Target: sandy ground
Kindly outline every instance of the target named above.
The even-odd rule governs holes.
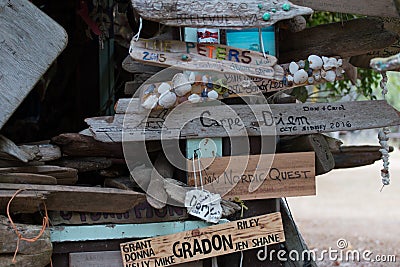
[[[324,249],[338,249],[337,244],[338,239],[345,239],[348,244],[348,248],[362,251],[369,250],[373,252],[372,258],[379,254],[386,255],[395,255],[398,263],[388,263],[344,261],[337,261],[328,259],[316,261],[321,266],[400,266],[400,151],[395,147],[395,152],[391,153],[390,163],[392,184],[380,191],[381,186],[380,171],[382,162],[378,161],[373,165],[349,169],[334,170],[327,174],[317,177],[317,196],[293,198],[288,198],[292,213],[303,236],[310,249],[314,249],[319,252]],[[378,144],[373,133],[374,141],[366,144]],[[347,144],[355,144],[351,140]]]

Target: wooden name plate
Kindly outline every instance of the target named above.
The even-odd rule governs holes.
[[[202,172],[203,184],[206,184],[204,188],[210,192],[222,194],[223,198],[231,200],[237,198],[244,200],[276,198],[284,197],[314,195],[316,194],[315,177],[315,157],[314,152],[302,152],[300,153],[293,153],[269,155],[258,155],[236,156],[213,158],[206,158],[200,159],[202,166],[207,166]],[[192,161],[188,161],[188,176],[190,185],[194,185],[194,178],[193,174]],[[200,175],[197,170],[197,184],[199,184]],[[198,166],[197,159],[195,165]],[[259,187],[254,191],[255,187]]]
[[[179,0],[166,0],[162,1],[142,0],[132,0],[132,5],[137,12],[145,19],[159,22],[167,25],[181,27],[198,27],[221,28],[244,28],[265,27],[270,26],[281,20],[291,19],[296,16],[303,15],[309,15],[313,13],[312,9],[295,5],[286,0],[246,1],[212,0],[204,2]]]
[[[271,213],[271,214],[255,217],[193,230],[170,235],[123,243],[120,245],[124,266],[128,267],[139,266],[147,267],[168,266],[227,254],[261,247],[286,241],[285,240],[282,221],[280,213]]]
[[[248,75],[254,77],[282,80],[284,72],[282,68],[276,64],[278,60],[274,57],[267,54],[265,58],[262,53],[248,50],[243,50],[219,44],[200,44],[187,42],[156,40],[146,40],[142,39],[138,41],[132,41],[129,52],[131,57],[137,61],[151,65],[168,67],[173,66],[174,68],[197,71],[212,71],[228,73]]]
[[[113,121],[111,117],[86,119],[97,140],[105,142],[121,142],[123,133],[125,141],[160,140],[162,130],[164,139],[186,139],[191,138],[241,136],[248,134],[252,136],[296,135],[340,131],[346,131],[375,128],[398,125],[400,124],[399,112],[385,101],[364,101],[333,103],[276,104],[270,105],[265,104],[248,106],[243,105],[221,106],[203,106],[186,103],[177,107],[171,111],[165,110],[152,111],[149,115],[142,113],[134,113],[136,110],[128,109],[129,99],[120,99],[116,111],[127,110],[128,114],[116,114]],[[131,107],[137,107],[139,99],[132,99],[137,103],[131,103]]]

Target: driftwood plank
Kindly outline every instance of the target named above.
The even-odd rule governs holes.
[[[43,75],[50,65],[65,47],[67,43],[67,35],[64,29],[30,2],[25,0],[16,0],[11,2],[6,0],[0,0],[0,102],[2,108],[0,112],[0,128],[1,128],[39,79]]]
[[[357,56],[353,56],[350,60],[351,64],[357,67],[364,68],[369,68],[371,59],[378,57],[383,58],[389,57],[400,53],[400,38],[397,38],[396,42],[388,46],[381,49],[373,50],[369,51],[365,54]],[[392,32],[396,34],[400,35],[400,18],[378,18],[384,25],[384,29]]]
[[[21,149],[13,142],[9,139],[5,137],[2,135],[0,135],[0,158],[6,160],[16,160],[21,161],[26,163],[28,161],[33,159],[33,156]]]
[[[203,182],[206,190],[219,194],[225,198],[233,200],[237,197],[242,200],[275,198],[295,196],[316,195],[315,178],[315,161],[313,152],[304,152],[300,153],[273,154],[221,157],[200,159],[202,166],[208,166],[202,172]],[[192,161],[188,161],[188,169],[189,183],[194,186],[195,183],[193,175]],[[196,179],[200,179],[199,174]]]
[[[0,183],[8,183],[29,184],[42,184],[53,185],[57,184],[57,179],[51,176],[47,175],[36,174],[30,173],[0,173]]]
[[[268,55],[264,56],[262,53],[248,50],[244,50],[219,44],[200,44],[188,42],[182,42],[170,40],[148,40],[142,39],[137,41],[132,41],[129,53],[134,60],[151,65],[167,67],[173,66],[174,68],[197,71],[212,71],[237,74],[244,74],[254,77],[274,79],[282,79],[284,73],[281,67],[276,65],[277,61],[275,57]]]
[[[50,144],[40,144],[36,145],[20,145],[19,148],[34,157],[33,160],[35,161],[44,162],[58,159],[62,156],[60,148],[58,146]]]
[[[199,27],[222,28],[244,28],[265,27],[270,26],[281,20],[289,19],[301,15],[309,15],[313,13],[312,9],[295,5],[288,1],[280,0],[271,0],[263,1],[261,6],[259,7],[260,2],[252,0],[245,1],[212,0],[207,2],[187,1],[182,0],[178,1],[169,0],[163,1],[132,0],[132,5],[141,16],[146,19],[159,22],[166,25],[182,27]],[[271,11],[269,19],[263,19],[263,15],[267,12]],[[282,8],[283,4],[289,5],[288,11]],[[271,12],[274,7],[277,12]]]
[[[63,210],[87,212],[96,212],[123,213],[135,206],[136,204],[145,200],[145,195],[143,194],[132,191],[107,188],[89,187],[71,186],[49,185],[30,185],[8,184],[2,184],[1,188],[10,192],[14,192],[19,189],[26,189],[27,192],[21,192],[22,196],[25,196],[25,202],[39,198],[40,200],[40,195],[45,196],[44,201],[48,210],[54,210],[59,211]],[[31,203],[16,203],[15,207],[11,210],[21,212],[35,212],[38,210],[38,206],[31,205]],[[0,208],[3,212],[10,197],[9,195],[7,198],[6,194],[2,194],[0,200]],[[31,195],[24,194],[22,193],[31,193]]]
[[[51,164],[68,168],[71,168],[76,170],[79,172],[84,172],[101,170],[106,169],[112,166],[113,162],[112,159],[104,157],[65,157],[51,162]]]
[[[66,181],[69,181],[69,184],[74,184],[78,179],[77,173],[78,173],[76,169],[56,166],[46,165],[41,166],[30,166],[16,167],[0,168],[0,174],[5,173],[30,173],[49,176],[53,177],[57,179],[57,184],[65,184]]]
[[[140,265],[152,267],[159,266],[168,266],[180,263],[184,263],[206,258],[228,254],[239,251],[243,251],[268,245],[284,242],[285,240],[281,216],[279,212],[269,214],[236,221],[227,223],[174,234],[124,243],[120,244],[124,266]],[[138,253],[146,255],[143,257],[137,257]]]
[[[122,68],[128,72],[133,73],[144,73],[153,75],[154,74],[158,72],[163,70],[165,68],[161,67],[153,66],[141,63],[133,60],[132,57],[128,56],[127,56],[122,63]]]
[[[344,146],[336,151],[331,151],[334,157],[335,163],[335,169],[347,168],[351,168],[368,165],[372,164],[376,161],[381,159],[382,155],[380,151],[379,152],[380,146]],[[390,152],[393,152],[393,147],[390,147]]]
[[[327,0],[291,0],[295,4],[300,5],[312,8],[313,10],[355,14],[371,16],[380,17],[400,17],[393,2],[393,0],[381,0],[377,1],[373,0],[337,0],[333,1]]]
[[[396,42],[398,35],[389,31],[384,28],[384,24],[380,19],[362,18],[343,22],[321,25],[314,27],[308,28],[303,31],[296,33],[291,33],[281,36],[279,54],[280,63],[287,63],[296,60],[300,60],[306,58],[312,54],[331,56],[339,56],[343,58],[365,54],[371,51],[385,48]]]
[[[126,141],[160,140],[162,129],[164,129],[163,138],[172,139],[182,138],[223,137],[245,136],[246,135],[255,136],[294,135],[376,128],[391,125],[400,125],[399,113],[385,101],[357,101],[359,102],[325,103],[320,103],[256,105],[248,106],[243,105],[221,106],[207,106],[184,104],[174,109],[172,113],[163,110],[151,112],[149,116],[143,113],[133,113],[125,118],[124,133],[123,131],[124,114],[116,114],[113,122],[97,118],[87,121],[98,140],[106,142],[121,142],[123,134]],[[134,108],[127,109],[130,99],[119,100],[119,105],[126,107],[127,112],[134,112]],[[184,126],[181,122],[187,122]]]

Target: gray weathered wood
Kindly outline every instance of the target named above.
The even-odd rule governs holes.
[[[50,144],[40,144],[34,145],[28,144],[30,145],[20,145],[19,148],[34,157],[33,160],[43,162],[59,159],[62,156],[60,148],[58,146]]]
[[[153,66],[144,64],[140,62],[135,61],[129,56],[127,56],[122,63],[122,68],[127,71],[131,73],[139,73],[154,74],[164,69],[163,67]]]
[[[348,21],[321,25],[309,28],[297,33],[288,33],[282,36],[279,45],[279,57],[280,63],[287,63],[291,61],[304,59],[313,54],[328,56],[339,56],[343,58],[365,54],[373,50],[377,50],[382,49],[391,45],[397,41],[397,34],[391,32],[383,28],[383,23],[380,19],[362,18]]]
[[[254,136],[293,135],[308,134],[326,132],[360,130],[400,124],[399,112],[384,101],[365,101],[334,103],[330,104],[324,103],[317,103],[266,105],[265,104],[248,106],[243,105],[221,106],[208,106],[184,104],[174,109],[172,113],[161,110],[152,111],[149,117],[144,113],[134,113],[136,108],[127,108],[131,99],[120,99],[119,103],[130,115],[125,117],[125,131],[122,132],[123,128],[124,114],[116,114],[113,121],[98,118],[86,120],[95,134],[96,139],[105,142],[121,142],[123,133],[125,141],[161,140],[161,131],[164,127],[163,139],[165,139],[215,137]],[[137,108],[137,102],[130,105]]]
[[[212,71],[237,74],[244,74],[253,77],[267,78],[272,79],[274,78],[278,80],[282,79],[284,72],[280,66],[276,65],[277,61],[275,57],[268,55],[264,56],[262,53],[248,50],[244,50],[219,44],[206,44],[188,43],[170,40],[148,40],[142,39],[132,43],[129,51],[130,55],[134,60],[151,65],[167,67],[173,67],[179,69],[198,71]],[[182,59],[182,55],[186,55],[188,59]]]
[[[45,165],[43,166],[32,166],[16,167],[0,168],[0,174],[5,173],[29,173],[49,176],[56,178],[57,184],[65,185],[67,184],[71,185],[76,183],[78,179],[78,173],[76,169],[70,168],[61,167],[57,166]]]
[[[0,183],[9,183],[30,184],[44,184],[53,185],[57,184],[57,179],[51,176],[47,175],[38,174],[30,173],[11,173],[3,172],[5,173],[0,173]]]
[[[17,240],[17,236],[14,230],[11,226],[11,224],[5,216],[0,216],[0,254],[13,254],[16,249]],[[47,251],[51,254],[52,248],[50,237],[50,232],[48,228],[38,240],[34,242],[20,241],[18,252],[18,254],[28,255],[32,255]],[[19,232],[21,233],[23,237],[30,238],[36,237],[40,232],[42,226],[38,225],[34,225],[22,224],[17,223],[16,226]],[[6,266],[5,264],[0,266]]]
[[[112,188],[86,187],[76,186],[44,185],[34,185],[6,184],[1,184],[0,205],[0,210],[4,211],[10,196],[18,189],[26,189],[27,192],[22,192],[20,197],[16,197],[11,206],[12,212],[23,212],[32,213],[38,211],[38,205],[33,201],[38,198],[42,204],[41,195],[45,197],[44,201],[48,210],[62,211],[63,210],[89,212],[101,212],[122,213],[134,207],[136,204],[145,200],[145,195],[134,191],[116,189]]]
[[[2,127],[50,65],[65,47],[67,43],[67,35],[64,29],[28,0],[16,0],[14,1],[0,0],[0,102],[1,106],[0,115],[0,128]]]
[[[369,51],[365,54],[351,57],[350,61],[354,66],[362,68],[370,68],[370,60],[377,57],[384,58],[392,56],[400,53],[400,38],[397,38],[396,42],[393,43],[381,49],[376,49]],[[384,29],[392,32],[399,35],[400,33],[400,18],[378,18],[384,25]]]
[[[330,150],[329,145],[322,134],[313,134],[309,135],[305,135],[294,138],[281,138],[280,141],[278,151],[281,152],[300,152],[315,151],[315,161],[316,175],[320,175],[326,173],[330,171],[334,168],[335,164],[334,158]]]
[[[171,0],[161,1],[132,0],[132,5],[141,16],[146,19],[159,22],[166,25],[182,27],[198,27],[221,28],[244,28],[265,27],[270,26],[279,21],[289,19],[301,15],[309,15],[313,13],[312,9],[292,4],[288,1],[280,0],[269,0],[261,2],[255,0],[243,1],[213,0],[205,2],[189,1],[182,0],[176,1]],[[284,11],[281,6],[286,3],[290,3],[290,11]],[[270,11],[271,15],[270,20],[263,20],[263,14]],[[276,13],[271,12],[272,7],[277,9]],[[263,8],[257,7],[261,3]]]
[[[0,135],[0,157],[1,159],[10,160],[16,160],[21,161],[26,163],[28,161],[33,159],[33,156],[28,153],[27,153],[21,149],[9,139],[2,135]]]
[[[66,158],[62,158],[55,161],[49,162],[53,165],[59,166],[76,169],[79,172],[84,172],[102,170],[110,167],[113,163],[111,159],[103,157],[64,157]]]
[[[335,163],[335,169],[346,168],[351,168],[368,165],[372,164],[376,161],[381,159],[382,155],[379,151],[380,147],[378,146],[344,146],[336,151],[331,151],[334,157]],[[393,152],[393,147],[390,147],[390,152]]]
[[[372,0],[337,0],[333,1],[327,0],[292,0],[293,3],[300,5],[309,7],[314,10],[335,12],[342,13],[346,13],[363,15],[381,17],[399,17],[399,15],[394,4],[392,0],[378,0],[380,1]]]

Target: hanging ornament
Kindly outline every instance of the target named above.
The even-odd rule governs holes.
[[[390,129],[388,127],[384,127],[379,131],[378,136],[380,146],[381,144],[381,149],[379,150],[382,154],[383,168],[381,171],[382,183],[383,185],[381,190],[382,192],[383,187],[389,185],[390,183],[389,162],[389,148],[390,150],[388,143],[389,138],[388,135],[390,133]],[[387,77],[386,72],[382,72],[382,79],[380,83],[380,86],[382,90],[382,94],[384,99],[386,100],[386,95],[388,91],[387,88],[387,82],[388,78]]]

